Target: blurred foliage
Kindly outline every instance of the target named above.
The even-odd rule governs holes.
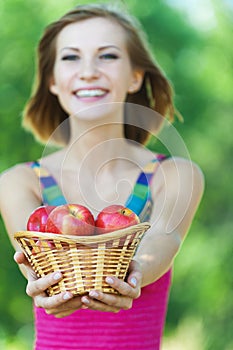
[[[230,180],[233,169],[232,161],[233,99],[232,91],[233,85],[233,48],[232,44],[233,8],[230,1],[208,1],[212,16],[203,21],[195,22],[195,11],[189,15],[176,5],[183,1],[158,0],[151,2],[131,0],[123,2],[143,23],[158,61],[169,78],[173,83],[177,108],[184,117],[184,123],[175,122],[175,126],[187,145],[191,158],[200,165],[206,177],[206,188],[204,197],[187,238],[175,262],[173,286],[171,292],[165,337],[164,349],[229,350],[233,348],[232,330],[233,326],[232,313],[233,309],[232,276],[233,257],[232,252],[233,240],[232,231],[233,187]],[[42,151],[42,146],[35,143],[32,136],[21,129],[21,115],[23,107],[30,93],[34,70],[35,47],[45,25],[76,5],[77,1],[60,2],[56,1],[30,0],[2,0],[0,4],[1,54],[0,74],[1,78],[0,95],[1,144],[0,161],[0,172],[17,163],[38,158]],[[13,250],[8,240],[2,221],[0,221],[0,347],[9,350],[30,350],[33,337],[33,321],[31,301],[25,294],[25,282],[12,258]],[[203,10],[200,6],[199,13]]]

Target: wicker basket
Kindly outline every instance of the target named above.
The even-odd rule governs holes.
[[[27,231],[20,231],[15,234],[15,238],[20,245],[31,265],[38,277],[42,277],[50,273],[57,271],[61,271],[63,275],[63,279],[51,287],[47,290],[49,297],[64,291],[69,291],[75,295],[83,295],[94,289],[109,293],[115,293],[117,292],[104,281],[106,276],[113,275],[124,281],[128,268],[129,264],[143,235],[150,227],[150,223],[140,223],[140,224],[120,230],[105,234],[93,236],[78,236],[64,235]]]

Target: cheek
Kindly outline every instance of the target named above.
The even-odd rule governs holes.
[[[55,76],[55,83],[59,89],[63,89],[67,84],[67,77],[61,72],[57,72],[57,74]]]
[[[133,74],[131,68],[127,66],[128,67],[122,67],[121,72],[121,85],[125,92],[128,93],[128,91],[132,84],[133,80]],[[118,78],[119,80],[119,77]]]
[[[122,79],[119,79],[119,75],[117,78],[116,76],[116,84],[118,92],[118,94],[124,97],[128,94],[128,92],[130,85],[130,77],[126,75],[122,74]]]
[[[58,64],[56,64],[54,70],[54,77],[55,83],[58,87],[63,88],[68,86],[71,79],[73,75],[74,75],[72,70],[70,69],[66,69]]]

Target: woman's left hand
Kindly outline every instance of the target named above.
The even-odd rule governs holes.
[[[105,293],[95,290],[90,291],[88,296],[82,296],[81,300],[84,306],[83,308],[108,312],[112,312],[116,313],[123,309],[124,310],[131,309],[133,302],[133,300],[139,298],[141,291],[141,287],[142,275],[140,265],[137,261],[132,261],[129,267],[129,271],[127,281],[123,281],[113,276],[106,277],[106,282],[117,291],[120,293],[118,294],[111,294]]]

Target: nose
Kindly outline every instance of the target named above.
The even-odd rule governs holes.
[[[79,73],[79,77],[80,79],[89,81],[90,80],[97,79],[99,76],[99,71],[97,66],[94,60],[90,59],[83,59],[83,60],[80,67]]]

